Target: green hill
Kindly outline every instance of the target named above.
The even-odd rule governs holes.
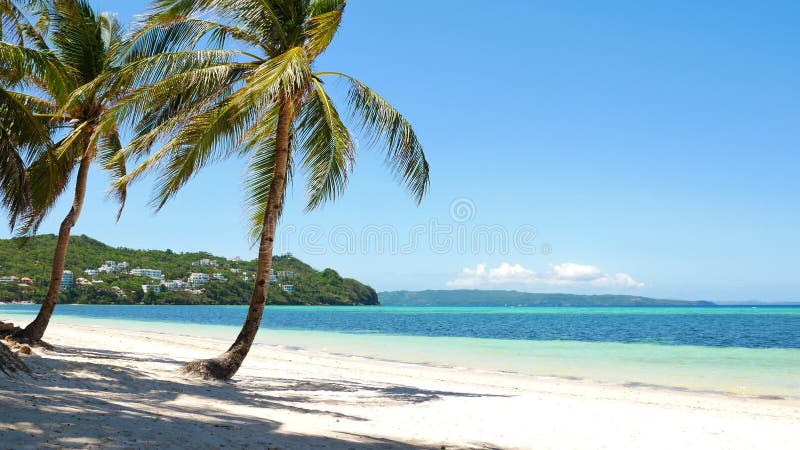
[[[645,297],[625,295],[584,295],[551,293],[530,293],[515,291],[493,290],[428,290],[424,291],[404,291],[382,292],[379,295],[382,305],[411,306],[714,306],[712,302],[656,299]]]
[[[128,304],[133,303],[160,304],[248,304],[251,295],[253,275],[257,267],[257,261],[233,261],[204,252],[179,253],[168,250],[141,250],[112,247],[86,236],[72,236],[65,269],[73,272],[75,279],[86,278],[85,285],[76,285],[61,292],[60,302],[67,303]],[[374,289],[353,279],[343,278],[333,269],[318,271],[290,255],[273,257],[273,267],[276,275],[280,275],[269,291],[269,304],[346,305],[378,305],[378,298]],[[0,301],[41,301],[47,288],[56,235],[42,235],[34,238],[21,248],[19,239],[0,240],[0,282]],[[107,261],[128,262],[129,269],[140,268],[161,270],[166,280],[186,280],[191,273],[222,274],[226,281],[211,282],[191,288],[194,292],[182,290],[154,293],[143,293],[142,285],[160,283],[149,278],[122,273],[87,275],[83,269],[97,269]],[[192,266],[203,259],[212,260],[216,266]],[[31,278],[33,283],[20,283],[23,277]],[[18,278],[9,282],[11,276]]]

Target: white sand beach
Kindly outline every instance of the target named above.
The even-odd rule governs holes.
[[[800,446],[800,403],[796,400],[738,397],[712,393],[686,392],[639,386],[620,386],[575,379],[527,376],[462,368],[446,368],[384,361],[268,345],[256,345],[233,382],[217,383],[181,378],[176,371],[188,359],[211,356],[226,348],[224,341],[158,333],[52,324],[46,338],[57,350],[36,349],[25,360],[36,374],[31,378],[0,379],[0,448],[203,448],[340,449],[405,448],[645,449],[788,449]]]

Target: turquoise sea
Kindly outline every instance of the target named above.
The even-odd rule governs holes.
[[[710,391],[748,395],[800,398],[800,307],[609,307],[595,308],[519,307],[269,307],[258,342],[398,361],[583,379],[634,386],[651,385],[669,389]],[[173,333],[233,340],[246,313],[245,306],[111,306],[59,305],[53,320],[58,323],[90,324],[136,330]],[[0,305],[0,319],[21,324],[34,317],[39,305]]]

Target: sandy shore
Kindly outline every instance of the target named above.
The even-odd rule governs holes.
[[[46,338],[59,349],[52,351],[37,349],[25,359],[37,375],[27,379],[0,380],[0,448],[84,447],[95,448],[268,448],[292,449],[453,448],[617,449],[624,448],[770,449],[797,448],[800,437],[800,402],[790,400],[735,397],[717,394],[673,391],[649,387],[606,385],[583,380],[525,376],[460,368],[444,368],[374,360],[258,344],[233,383],[212,383],[180,378],[175,370],[188,359],[212,356],[225,348],[225,342],[165,334],[114,330],[107,328],[52,325]]]

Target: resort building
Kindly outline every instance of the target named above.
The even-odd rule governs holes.
[[[125,271],[130,265],[126,262],[106,261],[98,270],[99,272],[103,272],[111,274],[112,273],[116,273]]]
[[[297,275],[292,271],[279,271],[277,274],[278,278],[285,279],[292,279],[297,277]]]
[[[151,292],[156,293],[160,293],[161,291],[161,285],[142,285],[142,289],[144,293],[148,293]]]
[[[86,269],[83,271],[85,275],[90,276],[97,276],[100,274],[100,270],[96,269]]]
[[[32,284],[33,282],[33,280],[29,277],[22,277],[20,280],[21,283]]]
[[[286,285],[281,285],[283,291],[288,292],[293,292],[294,290],[294,286],[289,284],[284,284]]]
[[[163,282],[162,285],[169,291],[175,291],[186,290],[188,287],[188,283],[184,281],[180,280],[170,280],[172,281]]]
[[[0,278],[0,284],[8,284],[13,283],[18,281],[18,278],[15,276],[8,276]]]
[[[275,274],[273,269],[270,269],[269,276],[269,282],[270,284],[274,284],[276,283],[278,279],[276,275]]]
[[[191,266],[198,267],[204,267],[211,266],[215,267],[219,264],[217,262],[207,258],[205,258],[198,261],[193,262]]]
[[[74,285],[74,273],[68,270],[64,270],[63,273],[61,283],[61,290],[67,289]]]
[[[232,258],[227,259],[230,261],[235,262],[240,262],[241,260],[241,258],[237,256],[236,256]]]
[[[220,282],[225,282],[228,280],[227,279],[223,274],[219,273],[215,273],[210,276],[211,281]]]
[[[209,275],[204,273],[192,273],[188,279],[188,285],[191,287],[201,286],[207,284],[210,279]]]
[[[129,271],[130,275],[148,277],[152,279],[159,280],[163,280],[164,276],[160,270],[152,269],[148,269],[136,268]]]

